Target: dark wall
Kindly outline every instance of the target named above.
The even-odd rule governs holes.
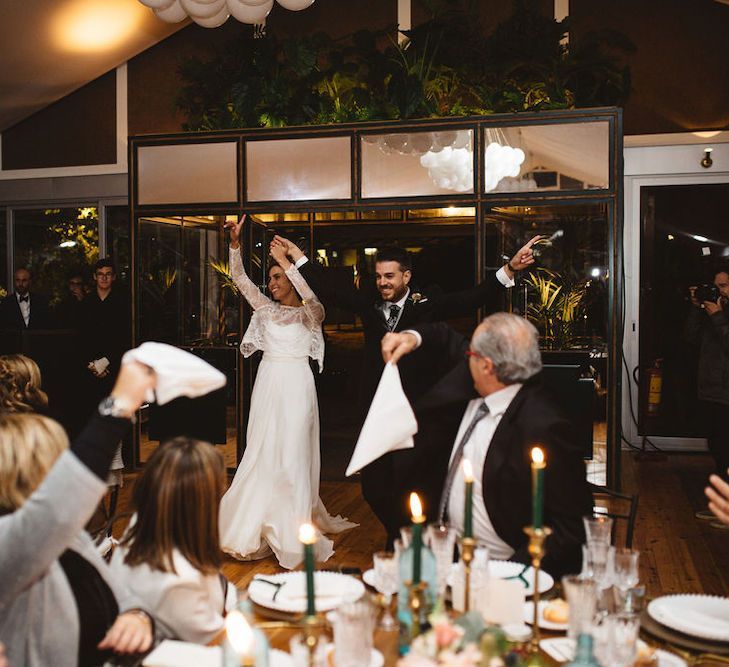
[[[2,132],[2,167],[7,170],[116,163],[116,71],[112,71]]]
[[[729,128],[729,6],[712,0],[574,0],[570,4],[572,34],[577,38],[591,30],[610,28],[626,34],[637,46],[637,52],[629,58],[633,90],[624,112],[624,134],[646,134]]]

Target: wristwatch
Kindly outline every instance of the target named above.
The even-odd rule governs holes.
[[[101,416],[109,416],[119,418],[129,419],[135,423],[136,415],[127,402],[122,399],[111,396],[108,396],[101,401],[98,407],[98,411]]]
[[[515,269],[512,265],[510,260],[509,260],[506,265],[509,270],[513,273],[518,273],[517,269]]]

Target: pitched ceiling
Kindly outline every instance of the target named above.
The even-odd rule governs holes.
[[[164,23],[136,0],[0,0],[0,132],[121,64],[185,26],[189,21],[176,24]]]

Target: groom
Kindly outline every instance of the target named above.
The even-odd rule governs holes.
[[[427,295],[411,291],[412,269],[408,252],[398,248],[381,249],[377,254],[375,265],[375,285],[379,298],[366,286],[358,290],[352,283],[345,288],[333,289],[322,267],[310,261],[294,243],[277,235],[272,242],[285,244],[288,255],[325,306],[334,305],[357,314],[362,322],[365,339],[359,394],[359,427],[363,421],[376,390],[384,366],[380,346],[383,336],[390,332],[399,332],[421,324],[474,314],[478,308],[492,303],[502,289],[514,286],[514,274],[533,264],[532,246],[540,237],[534,236],[499,270],[488,274],[486,279],[473,288],[448,294]],[[394,460],[399,453],[384,456],[362,470],[363,495],[388,533],[388,543],[397,534],[399,527],[401,489],[394,473]],[[420,364],[413,358],[404,358],[399,367],[404,390],[411,402],[416,400],[441,376],[443,369],[436,365]]]

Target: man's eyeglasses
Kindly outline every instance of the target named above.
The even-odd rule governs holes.
[[[465,354],[466,358],[472,357],[479,358],[484,358],[484,355],[481,354],[470,349],[466,349]]]

